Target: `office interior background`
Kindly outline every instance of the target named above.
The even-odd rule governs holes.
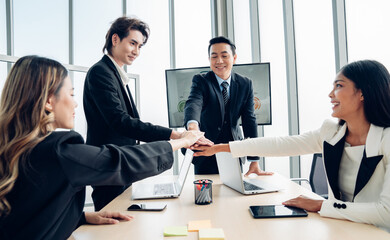
[[[82,102],[83,85],[87,69],[101,58],[106,33],[111,23],[117,18],[124,15],[137,17],[149,24],[151,31],[150,37],[137,60],[126,69],[132,79],[132,91],[136,92],[137,103],[142,120],[168,127],[168,117],[165,76],[165,69],[209,66],[207,50],[208,42],[212,37],[223,35],[233,40],[237,47],[237,63],[271,62],[272,125],[259,126],[260,134],[266,136],[293,135],[316,129],[320,127],[324,119],[331,118],[331,104],[328,96],[336,73],[346,63],[357,60],[374,59],[381,62],[390,70],[390,14],[390,1],[384,0],[181,0],[0,0],[0,90],[3,85],[9,70],[18,57],[33,54],[56,59],[68,67],[75,89],[75,98],[78,103],[75,130],[85,137],[86,125]],[[312,155],[267,158],[260,160],[264,170],[277,172],[288,177],[309,177]]]

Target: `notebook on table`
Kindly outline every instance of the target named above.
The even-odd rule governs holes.
[[[144,199],[167,198],[174,198],[179,197],[181,193],[189,170],[192,162],[193,155],[193,151],[187,149],[179,175],[167,183],[165,176],[158,176],[153,179],[153,182],[140,181],[133,184],[132,189],[132,199]]]
[[[216,158],[218,166],[220,178],[223,184],[243,194],[249,195],[250,194],[258,194],[262,193],[275,192],[282,189],[269,183],[258,179],[244,179],[243,174],[241,170],[241,167],[239,158],[233,158],[231,153],[225,152],[221,152],[216,154]]]

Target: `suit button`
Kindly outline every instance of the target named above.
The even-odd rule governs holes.
[[[218,127],[218,131],[221,131],[221,129],[222,128]]]
[[[333,204],[334,208],[337,208],[337,203],[335,203]]]
[[[341,208],[346,209],[346,204],[342,204],[341,207]]]
[[[224,121],[224,124],[227,124],[227,121]]]

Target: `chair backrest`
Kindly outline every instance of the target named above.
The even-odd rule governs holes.
[[[313,159],[312,164],[310,175],[310,184],[313,192],[314,192],[319,195],[327,195],[328,193],[328,189],[327,178],[322,157],[322,154],[318,153],[317,153],[313,155]]]

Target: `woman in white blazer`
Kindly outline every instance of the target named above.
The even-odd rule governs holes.
[[[295,136],[256,138],[216,145],[211,147],[201,146],[193,146],[194,150],[201,150],[194,155],[211,155],[217,152],[231,152],[234,157],[249,156],[290,156],[322,152],[328,180],[329,200],[315,200],[301,196],[284,202],[285,205],[299,207],[314,212],[319,212],[320,216],[351,220],[357,222],[372,224],[390,232],[390,92],[390,74],[383,65],[375,61],[365,60],[351,63],[343,67],[336,76],[333,89],[329,95],[332,105],[332,116],[339,119],[338,123],[326,119],[320,129]]]

